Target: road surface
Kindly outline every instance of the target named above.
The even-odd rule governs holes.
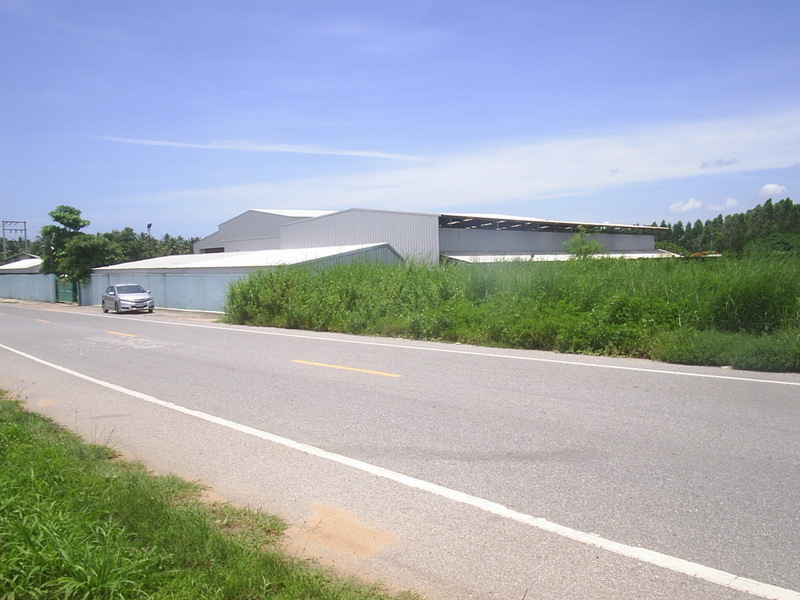
[[[90,440],[112,446],[155,469],[206,483],[219,498],[281,515],[292,524],[292,551],[336,566],[342,572],[418,591],[431,600],[532,598],[761,598],[800,599],[800,376],[669,365],[651,362],[226,325],[188,313],[158,310],[152,315],[103,315],[99,308],[13,302],[0,304],[0,387]]]

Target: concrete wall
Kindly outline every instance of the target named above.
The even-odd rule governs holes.
[[[111,284],[135,282],[149,290],[153,295],[156,307],[215,312],[224,312],[224,305],[229,284],[246,276],[251,272],[257,270],[266,270],[275,267],[263,266],[261,267],[245,267],[166,269],[115,269],[107,267],[93,272],[90,284],[81,285],[81,304],[86,305],[100,305],[102,292]],[[385,264],[395,264],[402,262],[402,258],[387,245],[366,250],[336,255],[304,263],[313,268],[353,262],[377,262]]]
[[[156,307],[215,312],[223,312],[225,299],[229,284],[234,281],[246,276],[247,272],[218,273],[183,273],[145,272],[138,270],[99,273],[92,274],[92,282],[81,286],[81,302],[85,305],[99,305],[103,291],[111,284],[116,283],[136,282],[152,292]]]
[[[5,298],[46,302],[56,302],[56,279],[54,275],[32,274],[2,274],[0,277],[0,297]]]

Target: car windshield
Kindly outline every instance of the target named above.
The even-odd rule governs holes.
[[[135,284],[137,285],[123,285],[117,286],[117,294],[137,294],[146,293],[146,291],[141,285]]]

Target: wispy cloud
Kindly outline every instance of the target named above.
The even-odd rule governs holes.
[[[600,190],[628,184],[674,180],[697,176],[788,167],[800,156],[800,110],[761,118],[744,118],[677,124],[659,124],[614,134],[543,140],[526,143],[497,143],[434,156],[414,164],[365,171],[362,163],[354,164],[353,170],[330,176],[267,181],[262,183],[178,192],[182,196],[214,202],[227,198],[250,207],[276,203],[267,200],[278,198],[280,204],[300,208],[339,208],[351,206],[416,210],[520,201],[550,200],[554,198],[596,194]],[[125,140],[135,143],[236,150],[307,152],[372,156],[413,160],[419,157],[372,152],[328,151],[311,147],[283,146],[264,146],[242,142],[200,145]],[[700,200],[674,203],[672,211],[683,212],[701,207]],[[737,156],[714,169],[702,166],[721,162],[707,157]],[[174,198],[176,194],[162,194],[161,199]]]
[[[102,136],[92,136],[96,139],[129,144],[194,149],[230,151],[277,153],[287,153],[360,157],[410,161],[416,161],[425,160],[421,157],[410,155],[368,150],[340,150],[308,145],[276,144],[265,144],[254,142],[238,140],[233,140],[201,144],[158,140],[151,140]]]
[[[685,202],[675,202],[669,206],[670,211],[679,213],[692,211],[698,209],[702,207],[702,202],[696,199],[690,199]]]
[[[718,211],[731,210],[739,206],[739,202],[734,198],[727,198],[722,205],[707,205],[707,208],[714,211]]]
[[[728,167],[737,165],[740,161],[737,159],[719,159],[713,162],[706,162],[701,165],[701,169],[706,169]]]

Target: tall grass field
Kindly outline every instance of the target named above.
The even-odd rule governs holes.
[[[556,352],[639,357],[680,364],[728,366],[746,370],[800,372],[800,260],[792,256],[753,255],[704,259],[585,259],[562,262],[509,262],[486,265],[444,264],[439,266],[360,264],[341,265],[324,268],[285,267],[253,273],[229,286],[225,319],[232,323],[458,342],[488,346],[548,350]]]

